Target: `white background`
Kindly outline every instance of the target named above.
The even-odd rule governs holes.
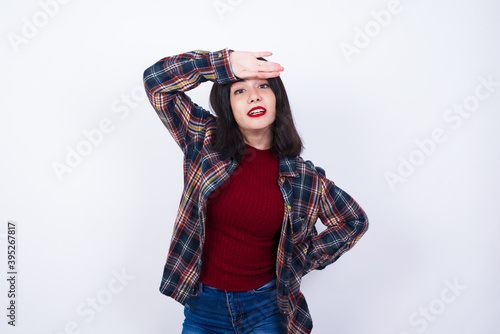
[[[182,154],[142,92],[142,72],[162,57],[196,49],[215,51],[227,47],[237,50],[273,51],[271,59],[285,66],[282,76],[288,91],[294,116],[306,147],[303,157],[326,169],[328,177],[357,200],[370,217],[370,229],[355,248],[330,267],[304,277],[303,287],[314,321],[314,334],[496,333],[500,332],[500,252],[498,215],[500,86],[479,91],[490,96],[479,101],[474,96],[482,78],[500,82],[499,3],[493,0],[459,1],[401,0],[398,10],[382,28],[372,15],[387,8],[389,1],[267,1],[261,0],[155,1],[32,1],[4,1],[1,12],[0,167],[0,232],[1,266],[6,276],[8,219],[18,223],[17,327],[7,326],[7,280],[1,279],[1,333],[181,333],[183,306],[159,293],[158,289],[182,188]],[[58,178],[53,165],[67,165],[69,151],[79,148],[87,154]],[[208,108],[209,83],[205,83],[190,94],[196,102]],[[447,110],[465,102],[480,102],[466,118]],[[108,122],[108,130],[89,147],[84,132],[95,133],[102,122]],[[435,128],[441,129],[441,142],[427,145],[427,155],[415,142],[429,142]],[[397,176],[399,168],[404,175],[391,187],[386,178],[387,172]],[[359,50],[347,57],[340,47],[347,44]],[[414,162],[413,170],[399,166],[410,159]],[[358,33],[370,28],[368,42]],[[116,281],[117,272],[126,277]]]

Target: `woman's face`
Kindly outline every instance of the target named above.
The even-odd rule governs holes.
[[[275,120],[276,112],[276,98],[266,79],[249,79],[232,83],[230,90],[230,103],[234,117],[238,125],[240,130],[244,137],[253,136],[272,136],[271,126]]]

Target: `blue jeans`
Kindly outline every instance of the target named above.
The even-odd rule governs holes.
[[[238,292],[224,291],[199,283],[185,305],[184,312],[185,317],[182,334],[282,334],[280,314],[277,304],[276,279],[273,280],[258,288],[248,291]]]

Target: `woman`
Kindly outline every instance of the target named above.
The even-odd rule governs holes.
[[[259,57],[271,56],[271,52],[236,52],[226,49],[216,52],[194,51],[162,59],[145,71],[144,81],[149,99],[162,121],[184,153],[184,188],[160,288],[161,292],[185,305],[183,334],[208,333],[311,333],[312,320],[304,297],[300,291],[301,277],[315,269],[322,269],[335,261],[358,241],[368,227],[367,215],[354,200],[325,176],[325,171],[300,157],[302,143],[293,123],[287,96],[279,75],[284,67]],[[193,102],[185,92],[208,80],[215,82],[209,98],[216,117]],[[315,226],[318,217],[327,228],[318,235]]]

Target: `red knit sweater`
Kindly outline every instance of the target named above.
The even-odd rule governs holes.
[[[202,269],[200,281],[210,286],[227,291],[246,291],[262,286],[276,276],[275,270],[277,251],[284,211],[284,201],[278,185],[279,169],[279,159],[272,154],[271,149],[260,150],[247,145],[244,157],[229,179],[224,183],[209,196],[207,210],[205,234],[205,242],[202,254]]]

